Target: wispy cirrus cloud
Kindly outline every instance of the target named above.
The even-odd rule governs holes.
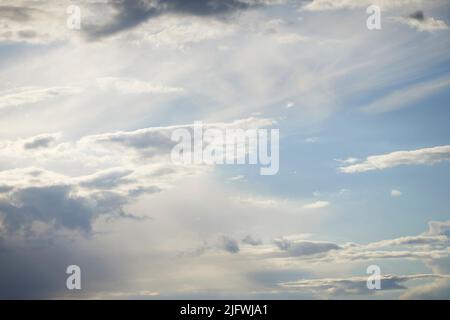
[[[418,102],[425,99],[432,94],[449,87],[450,85],[450,78],[446,76],[446,77],[434,79],[416,84],[411,85],[401,89],[396,90],[366,105],[361,108],[362,111],[375,114],[393,111],[410,106],[415,102]]]
[[[397,151],[385,154],[369,156],[365,160],[361,160],[357,163],[340,167],[338,171],[345,173],[357,173],[375,170],[381,170],[391,168],[402,165],[433,165],[438,163],[450,161],[450,145],[443,145],[445,146],[440,146],[407,151]]]
[[[79,87],[69,86],[56,86],[54,87],[23,87],[1,92],[0,95],[0,109],[8,107],[12,107],[29,104],[36,103],[52,98],[75,94],[80,93],[83,89]]]

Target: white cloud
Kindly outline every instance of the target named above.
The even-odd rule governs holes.
[[[393,17],[394,20],[404,24],[419,31],[426,31],[431,32],[439,30],[445,30],[449,28],[448,24],[445,21],[433,18],[434,17],[425,17],[422,11],[418,11],[406,17]]]
[[[313,279],[294,281],[279,284],[286,289],[305,290],[311,290],[320,295],[331,295],[354,294],[368,294],[378,292],[375,290],[369,290],[367,287],[367,276],[362,277]],[[382,290],[402,290],[407,288],[402,284],[408,281],[424,279],[448,279],[450,276],[431,274],[415,274],[411,275],[380,275],[381,287]]]
[[[396,110],[410,106],[415,102],[421,101],[430,95],[450,86],[450,77],[444,77],[412,85],[395,91],[385,96],[378,99],[362,108],[363,111],[370,113],[382,113]]]
[[[303,205],[303,208],[308,209],[319,209],[324,208],[329,206],[329,202],[327,201],[317,201],[315,202]]]
[[[398,197],[402,196],[402,192],[398,190],[394,189],[392,190],[391,191],[391,196],[394,197]]]
[[[180,93],[185,91],[182,87],[172,87],[155,84],[134,79],[127,78],[109,77],[104,77],[102,78],[98,78],[97,81],[98,85],[103,89],[113,88],[119,92],[125,94],[142,94],[140,93],[157,94]]]
[[[340,167],[339,170],[344,173],[356,173],[374,170],[381,170],[394,167],[401,165],[433,165],[438,163],[450,161],[450,145],[446,145],[444,146],[440,146],[409,151],[398,151],[386,154],[370,156],[358,163]]]
[[[398,7],[410,4],[419,3],[423,0],[315,0],[306,4],[302,9],[312,11],[334,10],[349,9],[366,8],[372,4],[377,5],[384,9],[389,9]]]
[[[69,95],[79,93],[83,90],[79,87],[63,86],[57,86],[55,87],[23,87],[10,90],[6,91],[0,93],[0,109],[5,107],[16,106],[35,103],[59,96]]]

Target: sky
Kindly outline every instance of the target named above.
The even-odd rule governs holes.
[[[450,3],[446,0],[222,0],[0,0],[0,299],[450,299],[450,125]],[[261,175],[258,165],[176,164],[171,161],[172,131],[181,128],[191,130],[196,121],[221,129],[233,128],[279,130],[279,171],[273,175]],[[67,290],[68,265],[81,267],[81,290]],[[368,30],[366,9],[373,4],[380,8],[381,29]],[[377,266],[381,272],[381,289],[371,291],[367,286],[368,266]]]

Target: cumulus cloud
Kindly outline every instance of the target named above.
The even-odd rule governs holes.
[[[403,165],[433,165],[438,163],[450,161],[450,146],[446,145],[420,149],[409,151],[397,151],[387,154],[370,156],[358,163],[340,167],[339,170],[344,173],[357,173],[375,170],[381,170]]]
[[[37,223],[45,224],[54,229],[63,228],[82,231],[88,234],[92,231],[92,223],[101,215],[112,217],[133,217],[122,209],[135,198],[160,192],[173,186],[174,182],[184,177],[199,174],[209,169],[205,167],[201,168],[197,165],[176,165],[171,162],[169,156],[174,143],[171,139],[171,132],[177,128],[192,129],[192,125],[149,128],[133,131],[126,131],[86,136],[76,141],[54,145],[60,134],[43,134],[13,141],[4,141],[0,143],[2,154],[23,161],[29,156],[32,162],[40,161],[44,166],[55,161],[61,164],[78,160],[81,166],[93,156],[100,161],[100,165],[86,168],[92,173],[85,174],[69,175],[33,166],[0,171],[1,190],[0,195],[0,214],[4,229],[10,233],[32,234]],[[271,121],[253,118],[239,120],[228,123],[217,123],[212,126],[222,128],[242,128],[270,124]],[[228,240],[223,242],[225,250],[232,252],[240,251],[237,241]],[[39,150],[46,150],[43,155],[34,152]],[[130,156],[124,157],[124,152]]]
[[[398,197],[402,196],[402,192],[398,190],[394,189],[392,190],[391,191],[391,196],[394,197]]]

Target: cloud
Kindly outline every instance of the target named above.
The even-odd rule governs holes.
[[[398,197],[402,196],[402,192],[398,190],[394,189],[392,190],[391,191],[391,196],[394,197]]]
[[[24,141],[23,147],[27,150],[34,149],[47,148],[51,146],[60,136],[61,135],[57,133],[55,134],[43,134],[36,136],[30,138]]]
[[[387,154],[370,156],[358,163],[340,167],[339,170],[344,173],[357,173],[375,170],[381,170],[403,165],[433,165],[438,163],[450,161],[450,145],[444,145],[435,147],[419,149],[410,151],[397,151]]]
[[[104,77],[102,78],[98,78],[97,82],[100,87],[105,90],[111,88],[123,94],[161,94],[180,93],[184,92],[184,89],[179,87],[171,87],[159,85],[134,79],[127,78],[109,77]]]
[[[420,3],[422,0],[315,0],[309,1],[302,7],[302,10],[313,11],[341,10],[346,9],[350,10],[355,9],[362,8],[366,8],[371,5],[377,5],[384,9],[389,9],[416,3]]]
[[[436,19],[431,17],[425,17],[424,13],[420,10],[410,14],[406,17],[395,17],[394,20],[407,25],[412,28],[416,29],[419,31],[426,31],[431,32],[439,30],[445,30],[449,28],[448,24],[445,21]]]
[[[256,246],[262,244],[262,241],[258,239],[254,239],[251,235],[248,235],[241,240],[244,244],[248,244],[254,246]]]
[[[92,25],[87,27],[89,37],[94,38],[99,38],[116,34],[133,28],[145,22],[150,19],[169,14],[197,16],[198,17],[222,17],[233,13],[239,11],[258,6],[271,2],[272,1],[224,0],[159,0],[155,1],[143,0],[127,0],[123,1],[110,1],[111,5],[115,13],[110,21],[103,25]]]
[[[433,282],[429,284],[426,284],[409,289],[400,296],[401,299],[412,300],[446,300],[450,299],[450,279],[447,277],[438,279]]]
[[[427,245],[445,247],[450,243],[447,237],[443,235],[419,235],[417,236],[410,236],[402,237],[394,239],[384,240],[372,243],[371,243],[365,247],[370,248],[377,248],[391,246],[406,246]]]
[[[369,290],[367,287],[367,281],[368,277],[353,277],[349,278],[340,278],[318,279],[313,279],[294,281],[281,283],[280,286],[286,289],[305,290],[311,290],[320,295],[337,295],[360,294],[368,294],[377,292],[377,290]],[[431,274],[415,274],[413,275],[380,275],[381,286],[381,290],[402,290],[406,289],[404,283],[408,281],[426,279],[448,279],[450,276]]]
[[[18,88],[4,92],[0,93],[0,109],[8,107],[11,107],[40,102],[48,99],[62,96],[75,94],[81,92],[81,88],[77,87],[65,86],[58,86],[54,87],[26,87]]]
[[[89,233],[91,230],[91,221],[95,214],[95,210],[87,199],[71,195],[71,188],[68,186],[63,186],[37,187],[32,187],[19,190],[13,192],[5,199],[0,199],[0,215],[2,218],[2,224],[6,232],[10,233],[30,235],[33,231],[34,222],[42,222],[57,227],[64,227],[69,229],[78,230]]]
[[[226,180],[228,181],[239,181],[244,179],[246,178],[242,175],[238,175],[238,176],[231,177]]]
[[[394,91],[385,96],[380,98],[369,104],[361,108],[362,111],[375,114],[393,111],[413,105],[413,102],[418,102],[433,94],[450,86],[450,78],[447,77],[440,78],[431,80],[408,86],[399,90]]]
[[[303,205],[303,208],[308,209],[319,209],[324,208],[329,206],[329,202],[325,201],[317,201],[312,203]]]
[[[301,256],[305,256],[318,254],[325,253],[332,250],[338,250],[342,248],[338,245],[330,242],[321,242],[301,240],[290,240],[286,238],[280,238],[274,240],[275,245],[280,249],[285,252],[290,256],[295,256],[293,257]]]
[[[238,253],[240,249],[237,241],[231,238],[223,236],[221,240],[221,245],[222,249],[230,253]]]
[[[437,221],[430,221],[429,224],[429,230],[427,234],[432,235],[443,235],[449,238],[450,238],[450,221],[443,221],[445,222]]]

